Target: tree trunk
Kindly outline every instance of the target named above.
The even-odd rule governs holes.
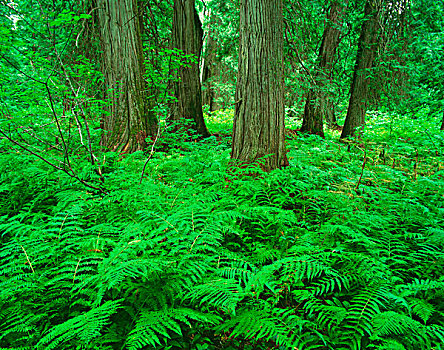
[[[210,14],[211,18],[208,30],[205,48],[204,60],[203,62],[202,75],[203,97],[202,96],[203,104],[209,105],[209,111],[212,112],[218,109],[218,105],[216,101],[217,93],[216,95],[217,90],[215,83],[220,76],[220,65],[216,58],[216,51],[217,45],[216,41],[214,37],[215,34],[214,29],[214,25],[220,24],[220,21],[217,20],[213,14]]]
[[[202,25],[195,8],[195,0],[174,0],[173,37],[172,47],[182,50],[185,55],[193,55],[197,58],[196,62],[185,66],[181,66],[179,70],[179,78],[175,85],[175,95],[177,102],[174,107],[173,116],[173,120],[179,120],[183,118],[193,120],[195,124],[195,128],[199,134],[205,137],[209,136],[203,117],[202,104],[202,96],[199,72],[199,61],[202,48],[203,32]]]
[[[318,61],[318,69],[315,75],[316,86],[314,86],[309,90],[305,106],[302,126],[300,131],[319,135],[324,137],[323,124],[323,119],[324,115],[328,124],[332,125],[335,121],[333,106],[327,94],[324,90],[332,76],[332,71],[335,58],[340,39],[340,28],[342,24],[341,13],[341,7],[337,1],[333,1],[324,31],[321,46],[319,50]]]
[[[140,30],[141,32],[140,16],[138,12],[136,0],[96,0],[98,11],[98,15],[103,55],[103,68],[106,90],[104,98],[109,100],[108,115],[102,122],[103,133],[101,142],[104,147],[119,152],[131,152],[144,149],[147,145],[146,138],[156,136],[157,128],[157,120],[148,103],[148,97],[146,84],[144,78],[145,71],[143,51]]]
[[[234,121],[231,157],[241,163],[251,163],[262,157],[267,156],[262,169],[268,171],[288,165],[284,140],[284,103],[283,54],[283,0],[242,0],[240,11],[240,40],[238,76],[235,101],[236,109]]]
[[[444,110],[443,113],[442,122],[440,130],[443,131],[444,131]]]
[[[365,21],[362,25],[361,32],[358,44],[358,49],[353,78],[351,86],[351,92],[347,114],[341,137],[342,138],[352,137],[356,136],[357,128],[364,126],[365,122],[366,105],[368,97],[369,84],[370,78],[368,77],[369,71],[372,67],[378,44],[378,30],[379,10],[380,6],[376,6],[372,0],[367,0],[365,7]]]

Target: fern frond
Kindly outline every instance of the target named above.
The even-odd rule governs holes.
[[[282,267],[282,273],[287,276],[290,276],[293,281],[301,281],[305,279],[311,281],[323,275],[335,275],[337,274],[335,270],[329,266],[323,263],[322,259],[316,259],[309,255],[303,255],[299,256],[285,258],[278,260],[271,265],[274,267]]]
[[[257,340],[262,339],[275,341],[278,346],[283,346],[287,348],[300,347],[303,349],[308,349],[312,348],[307,344],[314,343],[318,345],[325,342],[322,336],[313,326],[309,321],[302,319],[294,314],[294,310],[288,309],[273,309],[268,312],[264,310],[240,310],[239,315],[234,317],[214,329],[219,333],[229,331],[231,337],[237,337]]]
[[[273,247],[274,246],[263,246],[265,247],[258,248],[254,253],[252,260],[254,262],[262,265],[269,261],[274,261],[281,257],[282,255],[282,251]]]
[[[328,301],[324,302],[318,299],[313,297],[312,295],[307,295],[304,305],[304,309],[307,313],[307,316],[315,318],[320,326],[321,327],[325,327],[330,330],[337,326],[346,318],[347,314],[347,310],[345,306],[338,303]]]
[[[410,305],[413,313],[417,315],[423,320],[423,321],[425,325],[435,311],[435,306],[431,304],[425,300],[419,299],[412,299],[408,301]]]
[[[350,345],[358,350],[360,347],[361,339],[372,334],[373,325],[372,321],[376,314],[380,314],[380,307],[383,306],[387,298],[387,286],[375,286],[370,286],[359,292],[351,301],[346,316],[341,325],[344,329],[343,333],[341,335],[341,343]]]
[[[433,290],[440,290],[444,289],[444,281],[438,281],[426,279],[415,279],[410,283],[397,286],[397,288],[400,292],[403,297],[412,296],[416,296],[420,292],[429,292]]]
[[[341,275],[325,277],[322,278],[318,281],[312,284],[312,289],[315,296],[323,295],[328,294],[332,292],[336,289],[340,292],[343,290],[349,291],[352,285],[361,284],[362,282],[362,276],[358,274],[350,273],[346,275]]]
[[[254,267],[243,260],[239,261],[234,260],[229,264],[223,264],[227,266],[221,266],[217,269],[216,273],[220,276],[229,279],[236,280],[244,286],[246,286],[253,275],[253,271]]]
[[[49,330],[45,336],[37,343],[37,348],[44,348],[45,350],[58,349],[62,346],[66,347],[67,343],[72,345],[70,342],[77,338],[79,345],[86,345],[94,339],[101,336],[100,330],[106,325],[110,323],[110,317],[121,307],[120,304],[123,300],[118,300],[114,301],[107,301],[102,305],[68,320],[63,323],[56,326]]]
[[[15,333],[14,338],[17,338],[17,334],[27,334],[30,332],[35,332],[37,323],[42,320],[46,316],[43,314],[35,314],[33,313],[27,314],[26,311],[22,309],[24,308],[12,307],[0,312],[1,319],[5,321],[0,324],[0,343],[3,338],[8,338],[9,335]],[[19,343],[14,341],[12,345],[18,344]]]
[[[374,329],[374,336],[386,337],[408,335],[411,337],[415,338],[419,346],[426,346],[430,341],[427,336],[427,328],[419,322],[407,316],[391,311],[386,312],[383,312],[375,316],[373,320]]]
[[[217,308],[221,308],[226,312],[233,314],[235,314],[236,307],[240,301],[244,298],[245,294],[242,288],[237,281],[229,279],[217,279],[208,281],[206,283],[195,286],[187,293],[185,297],[193,302],[199,301],[199,305],[206,304]]]
[[[393,339],[383,339],[381,344],[375,347],[372,347],[376,350],[407,350],[402,343],[399,342]]]
[[[439,344],[443,345],[444,343],[444,326],[438,325],[431,325],[427,327],[427,332],[430,337],[435,340],[435,344]]]
[[[137,321],[135,326],[128,336],[126,344],[129,350],[141,349],[147,346],[155,347],[162,344],[166,339],[170,339],[175,335],[182,335],[181,325],[186,325],[191,327],[190,321],[212,325],[219,323],[221,321],[220,317],[213,315],[196,311],[188,308],[172,308],[158,311],[143,310]]]

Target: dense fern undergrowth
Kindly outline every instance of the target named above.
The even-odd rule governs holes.
[[[148,163],[143,180],[139,183],[146,155],[139,153],[123,156],[108,153],[103,171],[108,194],[93,193],[77,182],[8,144],[0,156],[1,186],[0,190],[1,236],[0,259],[0,347],[4,349],[364,349],[444,349],[444,219],[443,198],[444,188],[443,135],[438,132],[416,132],[424,127],[409,128],[404,124],[377,115],[365,131],[372,142],[338,143],[336,134],[324,138],[300,136],[290,132],[287,138],[289,167],[265,175],[257,164],[241,169],[230,167],[228,138],[221,135],[197,142],[175,142],[177,147],[161,148]],[[81,175],[87,180],[93,176],[86,170]],[[397,130],[393,125],[404,125]]]

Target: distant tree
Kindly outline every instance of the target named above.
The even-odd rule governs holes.
[[[224,0],[206,0],[204,10],[204,47],[202,61],[202,74],[203,104],[209,106],[209,111],[214,111],[223,108],[230,108],[234,100],[235,93],[239,45],[238,35],[239,11],[239,7],[236,2],[228,2]]]
[[[208,31],[206,36],[205,51],[202,70],[202,85],[204,89],[203,94],[203,104],[208,105],[211,112],[217,110],[217,104],[216,100],[217,96],[217,89],[215,82],[220,75],[221,66],[219,61],[216,56],[217,44],[217,39],[215,36],[215,26],[220,22],[213,12],[209,13],[210,21]]]
[[[388,3],[380,10],[378,25],[379,29],[378,40],[378,50],[372,68],[372,77],[367,102],[367,108],[376,109],[383,105],[390,110],[396,109],[400,110],[405,109],[408,99],[406,91],[408,81],[407,62],[410,55],[410,44],[412,40],[411,22],[410,13],[411,13],[410,0],[396,0]]]
[[[444,131],[444,110],[443,112],[442,121],[440,130],[443,131]]]
[[[185,55],[194,55],[197,60],[193,63],[181,66],[178,73],[179,77],[178,81],[174,85],[174,91],[177,101],[174,107],[173,116],[173,120],[179,120],[183,118],[194,121],[197,132],[204,137],[208,136],[209,134],[204,121],[202,107],[202,95],[199,68],[199,63],[203,42],[203,34],[202,25],[195,7],[195,0],[174,0],[174,13],[172,35],[172,47],[182,50]]]
[[[341,12],[342,8],[338,1],[333,1],[330,6],[326,25],[324,31],[317,61],[316,73],[314,77],[316,85],[311,87],[308,93],[305,105],[301,131],[324,136],[323,125],[323,118],[325,115],[326,122],[332,125],[335,119],[333,107],[326,91],[329,79],[331,79],[334,62],[336,58],[336,53],[339,43],[342,23]]]
[[[350,92],[349,104],[345,122],[341,136],[341,138],[354,137],[358,128],[364,125],[365,121],[366,106],[368,97],[369,85],[370,80],[369,76],[378,47],[378,30],[379,12],[382,6],[382,0],[375,1],[367,0],[365,6],[364,13],[365,17],[361,28],[361,32],[358,43],[358,49]]]
[[[147,146],[146,139],[156,134],[157,128],[157,120],[149,105],[149,97],[144,77],[145,72],[144,59],[141,36],[141,19],[136,0],[96,0],[98,19],[103,56],[103,70],[106,87],[105,98],[110,101],[108,116],[103,119],[102,126],[104,131],[102,139],[102,145],[114,151],[123,152],[131,152],[143,149]]]
[[[284,90],[283,67],[283,0],[242,0],[240,8],[240,34],[239,63],[238,78],[235,99],[236,108],[234,121],[232,147],[232,159],[238,160],[242,163],[249,163],[267,155],[263,168],[267,171],[288,165],[284,140]]]

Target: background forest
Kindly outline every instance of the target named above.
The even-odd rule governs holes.
[[[444,349],[444,2],[438,0],[0,0],[0,349],[350,349],[393,350]]]

